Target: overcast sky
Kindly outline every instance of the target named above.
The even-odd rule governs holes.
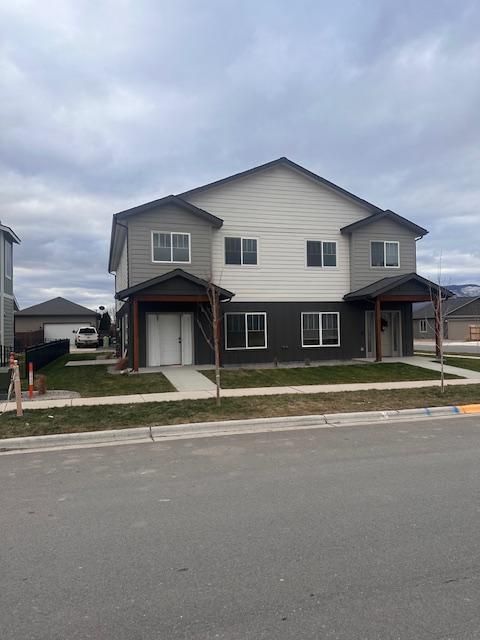
[[[444,284],[480,282],[480,6],[479,0],[363,0],[344,2],[265,0],[171,0],[56,1],[3,0],[0,6],[0,219],[15,229],[23,243],[15,252],[15,291],[22,307],[59,295],[92,307],[112,302],[113,278],[106,272],[112,213],[170,193],[179,192],[284,155],[382,208],[390,208],[432,231],[418,246],[418,272],[436,278],[441,252]]]

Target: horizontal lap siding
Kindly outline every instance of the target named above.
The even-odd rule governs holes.
[[[236,293],[234,301],[292,301],[296,300],[341,301],[344,295],[350,291],[350,269],[349,238],[340,234],[340,228],[370,215],[366,210],[293,170],[283,167],[277,167],[186,197],[189,201],[224,220],[224,226],[213,234],[213,270],[215,283]],[[246,236],[259,238],[259,265],[255,267],[224,265],[224,236]],[[306,239],[337,242],[337,269],[306,268],[305,263]]]
[[[173,205],[163,207],[149,212],[135,215],[128,222],[128,244],[129,286],[135,285],[178,268],[182,269],[201,278],[208,279],[211,273],[211,227],[208,222]],[[191,234],[191,263],[153,263],[152,256],[151,231],[180,232]]]
[[[127,251],[128,237],[126,237],[122,250],[117,270],[116,272],[115,285],[116,292],[121,291],[128,288],[128,262]],[[118,300],[116,301],[116,305],[117,312],[123,306],[123,302]]]
[[[415,235],[404,227],[390,220],[383,219],[363,227],[352,233],[351,242],[351,284],[354,291],[383,278],[409,273],[416,271],[416,246]],[[387,268],[371,267],[370,245],[372,241],[398,241],[400,245],[400,268]]]
[[[9,347],[13,347],[14,341],[14,307],[13,298],[5,296],[4,299],[4,330],[3,345]]]

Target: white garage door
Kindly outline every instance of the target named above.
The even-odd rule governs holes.
[[[48,323],[44,325],[44,337],[45,341],[49,341],[61,339],[69,339],[71,344],[74,345],[75,331],[81,326],[90,326],[90,323]]]

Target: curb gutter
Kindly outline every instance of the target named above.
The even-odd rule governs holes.
[[[200,436],[291,430],[305,428],[326,428],[354,424],[395,422],[403,419],[437,417],[467,414],[480,414],[480,404],[385,411],[373,411],[282,417],[190,423],[161,426],[128,428],[98,431],[0,439],[0,453],[26,450],[49,449],[101,444],[122,444],[148,442],[157,442],[167,439],[176,439]]]

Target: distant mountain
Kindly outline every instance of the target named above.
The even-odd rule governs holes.
[[[461,284],[457,285],[447,285],[447,288],[451,291],[457,296],[462,297],[476,297],[480,296],[480,285],[472,284]]]

